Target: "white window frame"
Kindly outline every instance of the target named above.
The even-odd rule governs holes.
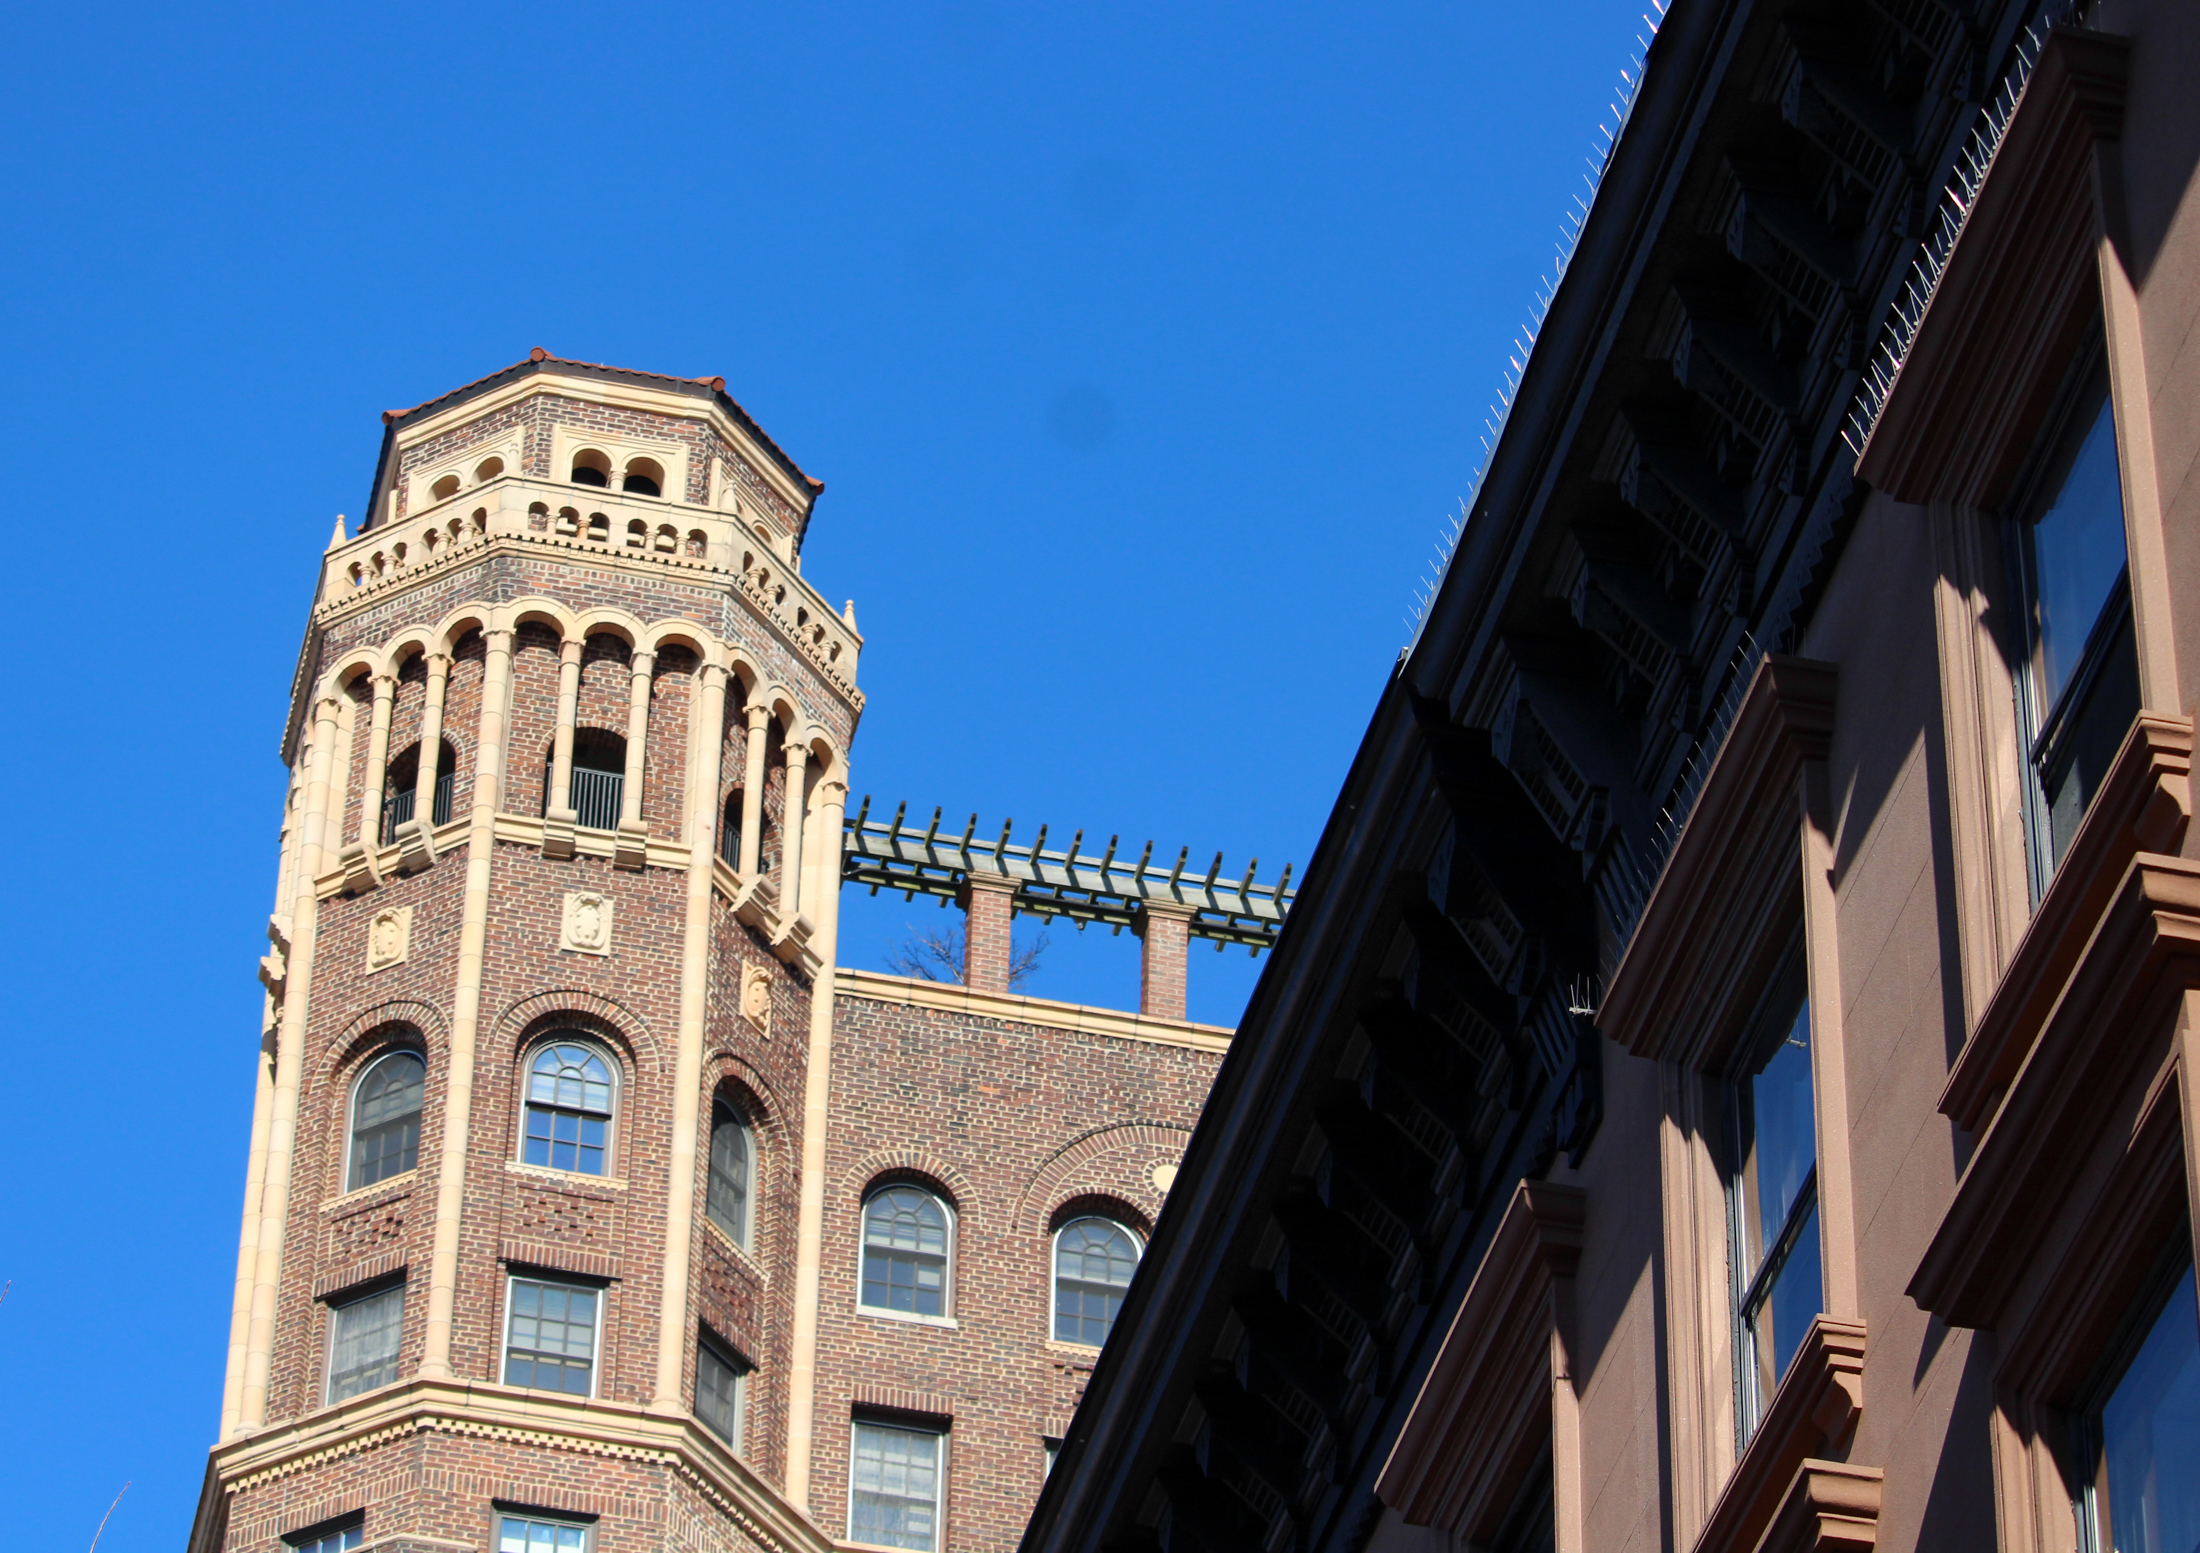
[[[960,1327],[956,1318],[958,1217],[955,1206],[941,1191],[915,1180],[888,1180],[865,1192],[859,1208],[857,1227],[856,1311],[864,1317],[950,1328]],[[933,1316],[868,1305],[863,1298],[864,1255],[867,1248],[866,1223],[869,1204],[884,1193],[897,1189],[915,1190],[929,1197],[946,1215],[946,1251],[943,1279],[942,1316]]]
[[[402,1361],[405,1321],[404,1306],[409,1303],[407,1280],[400,1277],[364,1292],[343,1291],[346,1297],[326,1301],[327,1315],[323,1372],[323,1406],[332,1406],[380,1387],[367,1387],[340,1399],[332,1394],[335,1382],[334,1365],[341,1312],[395,1291],[400,1297],[397,1348],[399,1374],[381,1385],[394,1384],[403,1378]]]
[[[1088,1211],[1074,1213],[1063,1221],[1050,1235],[1047,1265],[1046,1339],[1055,1345],[1099,1352],[1097,1346],[1056,1337],[1055,1331],[1059,1318],[1060,1280],[1059,1264],[1060,1238],[1070,1228],[1082,1222],[1096,1221],[1108,1224],[1130,1237],[1134,1250],[1134,1277],[1137,1266],[1142,1264],[1147,1245],[1146,1239],[1132,1224],[1104,1212]]]
[[[551,1031],[528,1047],[519,1074],[519,1110],[514,1159],[524,1168],[551,1171],[559,1175],[608,1182],[619,1179],[619,1129],[623,1103],[623,1069],[615,1052],[605,1042],[588,1031],[567,1027]],[[610,1075],[610,1109],[607,1116],[604,1171],[598,1176],[575,1170],[565,1170],[553,1164],[536,1165],[526,1159],[528,1139],[527,1120],[530,1108],[534,1064],[546,1049],[561,1046],[575,1046],[588,1050],[605,1063]]]
[[[950,1429],[858,1415],[851,1417],[847,1458],[847,1541],[859,1547],[888,1547],[892,1545],[859,1542],[854,1535],[854,1518],[856,1483],[856,1431],[865,1428],[884,1429],[906,1434],[927,1435],[935,1441],[935,1456],[933,1510],[935,1535],[930,1553],[947,1553]]]
[[[596,1545],[596,1522],[572,1515],[546,1511],[511,1509],[500,1505],[492,1507],[496,1523],[493,1547],[500,1550],[502,1546],[505,1521],[517,1521],[525,1524],[577,1529],[582,1533],[580,1553],[594,1553]]]
[[[705,1147],[705,1217],[729,1242],[744,1253],[753,1253],[757,1215],[757,1185],[760,1174],[758,1136],[747,1109],[720,1095],[712,1097],[710,1125]],[[711,1149],[715,1142],[717,1114],[721,1107],[728,1112],[743,1134],[747,1160],[747,1178],[743,1233],[737,1236],[729,1233],[709,1212],[709,1192],[711,1176]]]
[[[350,1086],[345,1109],[342,1171],[339,1192],[366,1191],[418,1170],[417,1158],[411,1170],[396,1173],[368,1186],[352,1187],[351,1182],[356,1159],[357,1110],[360,1094],[367,1079],[375,1069],[394,1058],[405,1056],[421,1062],[423,1083],[422,1120],[423,1138],[425,1129],[427,1060],[425,1052],[413,1047],[398,1045],[379,1053],[361,1068]]]
[[[604,1360],[603,1347],[603,1327],[609,1291],[608,1286],[583,1278],[506,1270],[504,1304],[497,1355],[497,1383],[504,1386],[511,1345],[511,1326],[513,1315],[513,1286],[518,1282],[586,1290],[595,1294],[596,1300],[588,1390],[585,1395],[566,1392],[546,1392],[534,1387],[515,1388],[581,1400],[593,1400],[599,1397]]]

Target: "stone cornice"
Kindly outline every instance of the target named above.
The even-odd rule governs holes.
[[[234,1493],[420,1433],[467,1435],[663,1466],[681,1475],[770,1553],[829,1553],[836,1545],[829,1536],[691,1417],[653,1412],[630,1404],[579,1400],[475,1382],[416,1381],[375,1391],[290,1424],[273,1426],[213,1449],[206,1495]],[[202,1504],[201,1527],[212,1520]]]
[[[1800,1465],[1756,1553],[1849,1553],[1874,1547],[1884,1486],[1884,1469],[1848,1463],[1808,1459]]]
[[[1865,1324],[1817,1315],[1695,1543],[1692,1553],[1748,1553],[1767,1546],[1812,1548],[1815,1542],[1769,1541],[1767,1533],[1794,1510],[1797,1476],[1815,1463],[1810,1459],[1820,1450],[1845,1444],[1863,1410],[1862,1372],[1868,1340]]]
[[[2060,29],[2050,35],[1857,466],[1858,477],[1905,502],[1947,501],[1971,508],[1998,506],[2029,451],[2031,430],[2044,418],[2072,353],[2101,302],[2091,249],[2101,225],[2093,176],[2096,146],[2120,139],[2129,49],[2126,39]]]
[[[1794,921],[1799,911],[1801,779],[1806,763],[1824,762],[1832,736],[1837,675],[1833,665],[1773,655],[1761,663],[1599,1008],[1598,1024],[1611,1038],[1636,1055],[1703,1066],[1715,1059],[1714,1045],[1735,1023],[1753,989],[1748,974],[1766,946],[1766,934]]]
[[[1516,1190],[1378,1481],[1375,1493],[1413,1526],[1438,1526],[1478,1546],[1492,1543],[1517,1493],[1520,1478],[1550,1433],[1551,1335],[1580,1256],[1587,1197],[1576,1187],[1526,1180]]]
[[[1954,1067],[1938,1107],[1968,1133],[1981,1132],[2039,1034],[2134,856],[2140,853],[2171,854],[2179,849],[2190,819],[2193,725],[2190,719],[2141,714],[2095,796],[2055,876]]]
[[[837,999],[860,998],[1068,1031],[1182,1047],[1220,1055],[1228,1050],[1233,1032],[1230,1028],[1170,1020],[1007,993],[984,992],[953,983],[938,983],[843,967],[835,970]]]
[[[1907,1291],[1918,1305],[1958,1327],[1992,1327],[2036,1245],[2047,1235],[2073,1182],[2072,1140],[2097,1136],[2136,1064],[2154,1044],[2148,1034],[2167,1025],[2183,992],[2200,988],[2200,861],[2142,853],[2132,860],[2084,942],[2084,950],[1981,1139]]]

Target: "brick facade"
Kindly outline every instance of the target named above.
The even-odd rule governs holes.
[[[559,552],[486,534],[388,582],[316,606],[287,751],[297,773],[287,805],[271,1021],[280,1036],[258,1130],[272,1141],[250,1190],[281,1231],[244,1286],[261,1316],[242,1340],[192,1549],[272,1553],[302,1529],[361,1513],[374,1548],[491,1548],[500,1505],[587,1521],[597,1550],[823,1548],[847,1532],[849,1426],[857,1412],[933,1417],[951,1436],[944,1548],[1011,1547],[1097,1351],[1050,1340],[1051,1234],[1065,1214],[1103,1212],[1144,1239],[1217,1064],[1223,1033],[1006,997],[1008,896],[999,896],[995,1017],[926,1004],[924,986],[853,972],[819,1024],[836,909],[838,796],[862,699],[786,629],[822,607],[793,574],[794,603],[767,617],[746,577],[702,565],[675,572],[636,554]],[[470,417],[440,401],[394,418],[377,489],[404,496],[404,476],[520,428],[524,467],[491,478],[548,485],[554,428],[592,429],[689,447],[688,486],[666,508],[709,501],[715,459],[794,536],[807,524],[723,428],[735,419],[598,402],[556,363],[533,363],[538,390]],[[544,823],[566,638],[580,640],[574,730],[628,737],[636,652],[652,650],[640,810],[652,851],[615,860],[609,832],[583,832],[576,856],[556,856]],[[927,1324],[858,1313],[860,1215],[867,1191],[890,1180],[924,1182],[955,1214],[950,1321]],[[590,1044],[612,1068],[617,1102],[602,1174],[551,1170],[523,1161],[529,1062],[554,1031]],[[601,1321],[590,1397],[572,1398],[504,1385],[507,1282],[517,1272],[599,1290]],[[394,1049],[418,1052],[427,1070],[415,1169],[347,1191],[352,1094],[366,1068]],[[400,1284],[406,1291],[394,1382],[328,1405],[332,1310],[352,1295]],[[722,1100],[750,1127],[750,1232],[739,1246],[706,1215],[711,1115]],[[742,1447],[731,1453],[692,1415],[698,1345],[705,1337],[746,1364]],[[385,843],[370,801],[379,715],[386,763],[418,762],[416,824],[433,835],[433,860]],[[741,824],[751,703],[768,705],[759,868],[777,896],[734,874],[719,828]],[[797,1458],[803,1246],[820,1246],[808,1454]],[[830,1060],[823,1115],[822,1218],[804,1232],[805,1137],[814,1064]],[[663,1320],[676,1173],[692,1172],[683,1310]],[[444,655],[439,729],[454,787],[448,822],[433,825],[429,654]],[[602,953],[564,940],[573,895],[608,899],[613,923]],[[453,1061],[468,1042],[473,1054],[463,1158],[452,1166]],[[677,1332],[677,1399],[662,1394],[660,1345]],[[378,959],[376,927],[397,911],[403,955]],[[786,745],[798,737],[809,754],[802,792],[790,791]],[[430,1335],[436,1279],[449,1277],[448,1335]],[[784,853],[791,803],[803,807],[803,856]],[[473,807],[487,769],[502,783],[493,814]],[[502,747],[484,751],[485,715],[502,701]],[[626,374],[626,402],[670,381]],[[693,1104],[695,1145],[683,1152],[682,1100]],[[723,725],[699,721],[723,681]],[[785,914],[805,870],[800,923]],[[715,757],[715,789],[690,794]]]

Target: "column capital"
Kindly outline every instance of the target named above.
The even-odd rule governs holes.
[[[769,705],[762,702],[752,702],[745,709],[748,728],[753,731],[760,731],[768,725],[772,715]]]
[[[845,782],[835,778],[827,778],[814,790],[821,806],[844,806],[848,790]]]
[[[640,650],[633,653],[630,660],[630,672],[637,677],[648,677],[653,673],[656,655],[652,650]]]
[[[560,655],[561,665],[578,665],[585,647],[585,639],[577,636],[567,636],[561,640]]]
[[[441,651],[433,651],[422,654],[426,670],[431,677],[447,674],[452,665],[453,660],[449,654]]]
[[[508,652],[512,649],[516,635],[516,629],[507,625],[485,629],[483,633],[485,645],[488,650]]]
[[[791,742],[782,746],[787,765],[790,770],[800,769],[808,763],[809,753],[806,745],[798,742]]]
[[[1149,920],[1189,922],[1196,914],[1197,907],[1179,902],[1149,900],[1141,902],[1137,915],[1139,919],[1133,926],[1133,930],[1143,936],[1145,921]]]
[[[374,671],[370,677],[374,693],[378,696],[388,696],[393,694],[397,679],[395,672],[385,669]]]
[[[730,675],[730,671],[723,665],[705,663],[699,670],[700,681],[707,687],[723,687]],[[653,655],[637,654],[636,659],[637,663],[645,656],[653,658]]]

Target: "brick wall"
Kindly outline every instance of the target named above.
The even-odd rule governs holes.
[[[931,1010],[851,995],[843,988],[836,1002],[811,1506],[819,1522],[845,1535],[851,1420],[860,1408],[902,1396],[950,1416],[947,1545],[959,1551],[1013,1549],[1043,1480],[1045,1438],[1062,1432],[1097,1352],[1051,1341],[1052,1232],[1063,1215],[1088,1206],[1126,1220],[1143,1237],[1162,1205],[1153,1170],[1180,1157],[1219,1060],[1208,1051]],[[951,1327],[858,1313],[860,1211],[868,1187],[894,1178],[920,1180],[942,1193],[955,1211]]]

